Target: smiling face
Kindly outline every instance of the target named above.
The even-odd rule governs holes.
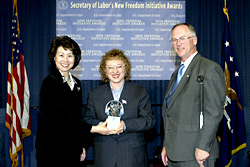
[[[180,25],[176,27],[172,30],[171,38],[174,39],[178,39],[176,43],[174,45],[172,42],[172,46],[177,54],[181,59],[184,62],[194,53],[197,51],[196,47],[197,41],[197,37],[192,35],[190,32],[190,31],[187,26],[183,25]],[[183,41],[180,40],[181,37],[190,37]],[[192,36],[194,37],[191,37]]]
[[[124,62],[121,60],[107,60],[106,65],[106,74],[108,78],[109,79],[111,84],[113,87],[117,87],[121,86],[124,80],[125,74],[126,73],[125,66]]]
[[[59,46],[56,53],[54,60],[55,60],[56,67],[63,73],[66,78],[68,78],[68,76],[69,72],[74,65],[75,60],[75,56],[73,54],[71,50],[67,49],[66,50],[61,46]]]

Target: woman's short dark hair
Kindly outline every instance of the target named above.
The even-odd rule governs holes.
[[[74,56],[75,56],[75,60],[74,65],[72,68],[73,69],[78,65],[81,59],[81,50],[79,46],[74,40],[67,36],[56,36],[53,40],[51,44],[51,46],[48,55],[50,62],[52,66],[52,67],[56,67],[55,63],[54,58],[56,55],[56,54],[58,47],[62,46],[65,50],[67,49],[71,50]]]
[[[106,64],[108,60],[121,60],[125,65],[125,78],[123,78],[127,81],[129,81],[131,77],[131,64],[129,59],[124,53],[124,51],[116,49],[113,49],[109,51],[103,56],[102,57],[100,64],[100,66],[99,71],[103,82],[109,82],[109,80],[106,74]]]

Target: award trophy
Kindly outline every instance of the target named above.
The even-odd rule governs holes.
[[[123,105],[120,101],[114,100],[112,100],[107,103],[105,108],[105,112],[108,116],[107,128],[110,129],[114,129],[118,127],[120,123],[120,118],[124,113],[124,109]]]

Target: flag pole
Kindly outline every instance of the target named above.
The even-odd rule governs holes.
[[[18,38],[20,38],[20,29],[19,22],[18,13],[17,0],[13,0],[13,13],[16,14],[17,22],[17,28],[18,34]],[[23,137],[21,137],[21,167],[24,167],[24,148]],[[12,54],[12,68],[13,66],[13,52]],[[16,12],[14,12],[15,10],[16,8]],[[11,104],[13,105],[13,101]],[[12,74],[13,76],[13,73]]]
[[[18,33],[18,37],[20,37],[20,31],[19,24],[18,11],[17,4],[17,0],[13,0],[13,12],[14,14],[14,10],[16,7],[17,21]]]

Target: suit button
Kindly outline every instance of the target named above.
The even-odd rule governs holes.
[[[167,114],[168,119],[169,117],[171,116]]]

